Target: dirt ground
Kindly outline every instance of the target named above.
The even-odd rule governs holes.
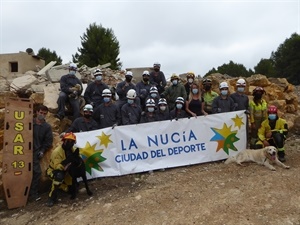
[[[287,161],[285,164],[290,165],[291,169],[285,169],[275,166],[277,170],[272,171],[265,167],[252,163],[248,163],[243,167],[233,164],[226,165],[222,162],[215,162],[163,170],[150,173],[136,174],[118,177],[112,177],[97,179],[89,181],[90,187],[94,194],[91,198],[85,193],[84,185],[80,182],[80,191],[76,200],[70,200],[68,195],[61,193],[59,202],[50,209],[45,204],[47,200],[47,193],[42,194],[42,200],[38,202],[28,202],[26,207],[8,210],[5,202],[0,202],[0,224],[11,225],[21,224],[26,225],[41,224],[45,225],[78,224],[90,225],[95,224],[145,224],[149,225],[156,224],[166,225],[171,224],[181,225],[193,224],[214,225],[229,224],[248,225],[252,224],[277,225],[300,224],[300,136],[290,136],[286,144]]]

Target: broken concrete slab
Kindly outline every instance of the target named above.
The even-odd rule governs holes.
[[[55,113],[58,107],[57,100],[59,95],[60,89],[60,84],[58,83],[52,83],[45,86],[44,87],[44,105],[46,105],[51,113]]]
[[[10,91],[15,91],[17,90],[30,88],[31,85],[35,84],[38,80],[35,76],[31,75],[23,75],[23,76],[13,79],[12,83],[10,85]]]
[[[53,67],[56,63],[56,61],[52,61],[50,62],[37,73],[38,76],[45,75],[46,75],[46,71]]]

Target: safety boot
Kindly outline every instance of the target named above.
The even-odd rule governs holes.
[[[285,152],[283,151],[278,151],[278,158],[280,162],[285,162],[286,161],[285,156]]]

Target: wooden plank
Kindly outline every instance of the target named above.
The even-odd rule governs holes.
[[[10,98],[6,98],[5,107],[4,143],[3,146],[3,166],[2,174],[3,186],[7,203],[9,209],[25,206],[27,202],[32,178],[33,143],[32,133],[33,135],[33,104],[30,99]]]

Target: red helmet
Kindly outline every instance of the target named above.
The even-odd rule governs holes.
[[[271,104],[268,108],[268,113],[271,114],[277,114],[277,110],[278,111],[276,106],[272,105]]]

